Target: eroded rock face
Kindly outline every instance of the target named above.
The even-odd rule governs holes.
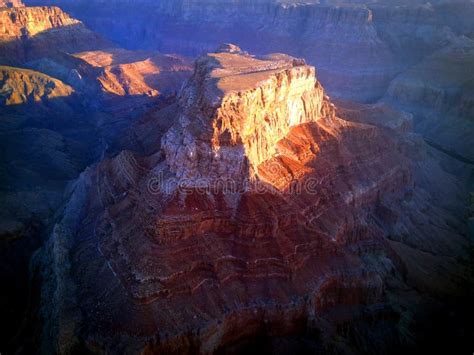
[[[414,310],[404,304],[399,295],[408,292],[417,300],[417,292],[448,292],[457,281],[455,257],[464,243],[461,222],[455,214],[457,183],[423,152],[424,142],[404,135],[403,116],[390,113],[397,123],[380,125],[374,117],[385,108],[370,108],[366,123],[359,114],[357,123],[339,118],[315,76],[315,69],[296,59],[282,55],[253,57],[234,46],[226,46],[197,60],[194,74],[179,95],[174,123],[160,142],[148,142],[149,152],[144,156],[125,151],[85,172],[75,185],[68,207],[41,256],[45,280],[42,314],[47,318],[42,350],[72,351],[79,343],[89,349],[116,352],[209,352],[241,349],[241,345],[259,338],[309,334],[309,350],[335,348],[342,351],[343,342],[333,342],[339,326],[358,330],[346,341],[364,342],[364,349],[380,350],[374,336],[380,328],[387,335],[383,346],[404,344]],[[434,182],[443,184],[444,196],[436,196]],[[435,276],[428,279],[421,276],[420,266]]]

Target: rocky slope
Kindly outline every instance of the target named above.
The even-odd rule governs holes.
[[[230,44],[197,60],[194,74],[182,90],[172,111],[175,117],[166,133],[149,134],[150,129],[136,129],[147,143],[147,155],[125,151],[84,172],[72,188],[71,197],[61,221],[55,227],[49,241],[36,260],[44,278],[42,312],[45,323],[41,350],[67,352],[79,349],[102,352],[142,352],[146,353],[242,351],[249,345],[285,346],[292,350],[345,352],[352,347],[375,352],[408,344],[410,334],[429,298],[420,294],[438,296],[455,292],[460,277],[456,257],[466,242],[458,197],[461,192],[455,178],[441,170],[420,138],[409,136],[399,123],[377,125],[378,108],[367,108],[367,123],[351,106],[346,120],[337,116],[345,112],[335,110],[315,76],[315,69],[300,60],[283,55],[251,56]],[[391,114],[397,121],[410,119],[402,114]]]
[[[107,144],[107,134],[111,135],[110,121],[123,126],[149,109],[150,103],[145,102],[147,95],[154,96],[169,95],[177,91],[192,69],[184,57],[167,56],[154,52],[135,53],[109,46],[101,51],[82,52],[82,50],[112,45],[85,27],[82,23],[55,7],[23,7],[18,8],[1,8],[0,13],[0,98],[1,134],[5,139],[2,169],[6,175],[20,176],[20,185],[29,181],[41,191],[42,176],[59,174],[70,179],[75,178],[90,160],[80,158],[81,164],[67,162],[70,152],[74,156],[85,154],[92,158],[90,151]],[[129,96],[131,100],[113,106],[113,112],[107,111],[106,103],[110,96]],[[21,141],[32,137],[42,143],[23,146]],[[39,203],[25,204],[31,208],[42,207]],[[58,186],[64,187],[64,178],[58,178]],[[102,130],[103,142],[98,141],[97,134]],[[22,67],[5,66],[10,61]],[[17,165],[15,169],[8,168],[15,160]],[[155,99],[153,106],[161,105]],[[54,168],[47,164],[58,164]],[[48,212],[55,209],[47,207]],[[47,159],[38,159],[39,155]],[[45,163],[49,168],[40,165]]]
[[[29,225],[28,216],[47,221],[61,200],[61,193],[67,181],[74,178],[101,153],[93,151],[103,145],[98,138],[98,133],[111,119],[124,125],[134,117],[128,111],[136,106],[134,114],[139,115],[148,109],[144,102],[129,101],[125,112],[116,106],[113,116],[101,108],[103,100],[114,93],[101,83],[106,71],[96,65],[101,57],[97,54],[95,63],[80,58],[88,55],[80,50],[110,44],[88,29],[79,21],[72,18],[57,8],[23,8],[1,8],[1,53],[0,64],[11,62],[23,67],[0,66],[0,101],[1,133],[3,137],[2,172],[5,179],[5,206],[16,203],[26,207],[22,213],[14,212],[17,208],[8,208],[3,212],[21,219],[11,223],[9,218],[1,218],[5,225]],[[124,87],[142,87],[137,74],[146,73],[142,80],[166,93],[174,92],[183,79],[182,70],[191,71],[180,58],[166,57],[155,53],[149,60],[154,62],[145,70],[123,70],[131,79],[121,83],[122,94],[143,96],[147,90],[125,91]],[[147,60],[143,54],[131,55],[128,61],[118,48],[109,48],[108,53],[119,65],[140,66],[134,60]],[[36,201],[41,195],[52,193],[49,204],[27,202],[31,199]],[[23,234],[15,227],[13,231],[3,228],[1,235]],[[21,199],[14,198],[23,191],[27,194]],[[74,58],[68,53],[81,53]],[[45,207],[42,213],[34,210]],[[29,145],[23,141],[31,141]]]

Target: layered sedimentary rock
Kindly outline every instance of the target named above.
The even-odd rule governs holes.
[[[448,294],[458,279],[455,257],[465,242],[458,214],[457,183],[425,154],[423,141],[405,136],[399,124],[381,124],[373,117],[387,109],[370,108],[367,123],[359,116],[357,123],[340,118],[315,76],[315,69],[301,60],[283,55],[251,56],[234,46],[228,45],[197,60],[194,74],[182,90],[172,112],[176,113],[167,134],[144,134],[147,154],[141,155],[126,151],[84,172],[72,188],[70,202],[38,259],[44,277],[42,312],[45,322],[42,350],[68,352],[78,348],[106,352],[193,352],[236,351],[261,339],[284,339],[292,336],[303,337],[299,345],[307,351],[344,351],[346,344],[362,344],[365,350],[380,351],[379,333],[383,328],[384,346],[406,343],[419,292]],[[416,302],[405,304],[401,294],[410,294]],[[398,121],[404,121],[403,115],[391,114]],[[160,117],[172,118],[169,111]],[[426,278],[424,271],[436,276]]]
[[[472,44],[474,30],[472,2],[376,1],[280,1],[35,1],[26,2],[66,4],[82,21],[130,49],[147,49],[136,52],[119,49],[58,8],[7,8],[21,5],[19,1],[0,1],[0,64],[11,67],[0,67],[0,175],[2,181],[0,223],[1,284],[6,286],[1,298],[2,322],[8,329],[0,337],[8,352],[38,350],[25,346],[25,331],[36,317],[24,318],[36,305],[25,280],[43,280],[41,317],[43,351],[116,352],[237,351],[261,341],[312,352],[345,351],[351,347],[379,353],[407,341],[420,321],[418,314],[427,300],[464,287],[464,274],[457,271],[466,233],[466,218],[473,234],[473,198],[460,187],[456,178],[440,169],[435,157],[469,176],[452,158],[472,165]],[[194,75],[175,100],[174,94],[191,71],[187,59],[158,53],[155,49],[196,55],[230,39],[257,53],[279,50],[308,58],[308,63],[319,65],[318,74],[301,60],[282,55],[251,56],[231,44],[198,60]],[[334,108],[319,82],[324,82],[333,95],[371,102],[381,96],[391,81],[387,95],[377,104],[364,105],[338,100]],[[446,305],[446,317],[428,324],[443,324],[442,340],[446,330],[459,329],[458,319]],[[58,219],[48,243],[29,266],[29,257]],[[431,147],[410,132],[413,126],[427,137]],[[80,172],[98,159],[105,160],[98,166]],[[470,320],[467,306],[459,302],[462,313]],[[471,207],[462,208],[467,196]]]
[[[174,1],[159,3],[143,1],[138,6],[131,9],[128,3],[120,2],[109,4],[107,8],[97,5],[93,15],[88,9],[90,5],[81,3],[62,2],[58,3],[85,20],[87,24],[99,32],[113,37],[122,45],[131,49],[158,49],[164,52],[177,52],[187,55],[194,56],[214,48],[221,42],[232,41],[256,53],[265,53],[276,50],[295,55],[303,56],[318,66],[323,81],[334,93],[351,95],[349,88],[356,85],[365,100],[381,94],[380,89],[386,86],[394,70],[390,52],[379,40],[371,22],[371,13],[368,9],[345,7],[337,8],[313,5],[303,6],[283,5],[273,1],[249,2],[190,2]],[[361,65],[368,62],[372,63],[369,70]],[[333,40],[337,32],[338,41]],[[160,17],[158,22],[154,16]],[[387,67],[389,74],[385,72]]]
[[[131,52],[118,48],[87,28],[82,23],[55,7],[2,8],[0,22],[3,29],[0,35],[0,64],[11,64],[43,73],[64,83],[73,88],[79,95],[74,97],[83,103],[88,116],[100,127],[107,143],[101,143],[107,147],[112,139],[119,139],[120,133],[134,119],[142,115],[154,106],[165,104],[161,99],[176,93],[189,75],[192,69],[187,59],[179,56],[165,55],[152,51]],[[19,76],[15,85],[22,86],[22,80]]]

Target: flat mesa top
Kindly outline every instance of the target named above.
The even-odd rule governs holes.
[[[211,66],[210,71],[209,78],[218,80],[216,84],[218,89],[225,93],[233,91],[240,91],[254,88],[260,82],[265,80],[273,74],[297,66],[305,66],[305,61],[283,54],[275,54],[259,57],[251,56],[245,53],[235,53],[222,52],[218,53],[211,53],[207,55],[206,60],[208,61],[207,65]]]

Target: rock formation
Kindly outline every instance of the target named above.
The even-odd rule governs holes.
[[[305,351],[344,351],[346,344],[363,343],[364,349],[376,352],[405,344],[413,324],[409,321],[424,306],[417,292],[448,294],[459,279],[455,257],[465,243],[459,212],[458,184],[423,151],[428,149],[420,139],[408,136],[399,123],[410,118],[392,113],[397,123],[377,125],[376,114],[388,109],[370,108],[367,122],[352,112],[359,122],[341,119],[315,76],[315,69],[302,61],[285,55],[252,56],[229,44],[197,60],[194,73],[179,95],[172,126],[165,135],[147,136],[149,151],[145,156],[125,151],[84,172],[75,184],[64,214],[37,260],[44,279],[42,310],[44,316],[43,351],[69,352],[80,347],[91,351],[148,353],[238,351],[263,339],[288,339],[299,335]],[[404,304],[408,292],[416,301]],[[435,276],[426,279],[421,269]],[[384,331],[383,346],[377,341]]]

